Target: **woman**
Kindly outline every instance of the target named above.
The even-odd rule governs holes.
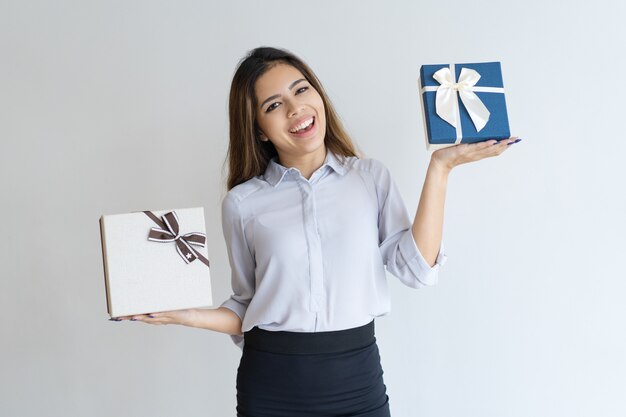
[[[130,318],[152,324],[180,324],[228,333],[243,352],[237,374],[237,416],[350,416],[373,417],[390,416],[389,403],[374,332],[374,318],[389,313],[390,307],[384,267],[409,287],[418,288],[437,283],[439,266],[445,262],[442,239],[444,203],[448,174],[457,165],[501,154],[514,139],[459,145],[438,150],[432,154],[415,219],[411,219],[388,169],[376,159],[360,158],[317,77],[304,62],[286,50],[263,47],[251,51],[239,64],[231,85],[229,109],[230,132],[228,192],[222,203],[222,223],[231,266],[233,295],[217,309],[194,309],[141,315]]]

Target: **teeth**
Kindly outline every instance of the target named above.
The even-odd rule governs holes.
[[[292,133],[296,133],[301,130],[307,127],[313,122],[313,118],[311,118],[309,119],[290,131]]]

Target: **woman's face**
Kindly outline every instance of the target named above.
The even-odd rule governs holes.
[[[326,126],[324,106],[321,96],[305,78],[300,71],[291,65],[280,63],[271,68],[258,79],[255,88],[258,106],[256,119],[262,133],[262,140],[269,140],[276,148],[281,160],[292,160],[313,153],[325,154],[324,141]]]

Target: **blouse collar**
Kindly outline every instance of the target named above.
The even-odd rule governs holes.
[[[277,162],[278,155],[271,158],[265,171],[264,176],[265,180],[275,187],[280,183],[288,172],[293,171],[300,173],[300,172],[297,168],[293,167],[288,168],[282,165]],[[335,154],[327,148],[324,162],[320,169],[327,165],[329,166],[341,175],[344,175],[346,171],[345,165],[341,163]]]

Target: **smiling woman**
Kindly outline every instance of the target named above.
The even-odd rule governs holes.
[[[377,222],[379,203],[376,197],[376,180],[387,178],[373,160],[360,164],[355,147],[344,129],[318,79],[307,65],[288,51],[266,47],[253,50],[240,63],[232,81],[229,106],[231,127],[230,133],[228,193],[222,204],[222,222],[231,264],[233,295],[221,305],[241,318],[242,333],[232,334],[231,338],[243,351],[237,375],[237,416],[317,416],[338,415],[372,417],[388,417],[390,412],[374,328],[374,318],[387,310],[385,297],[383,259],[380,253]],[[388,204],[389,227],[408,230],[409,217],[393,212],[400,207]]]

